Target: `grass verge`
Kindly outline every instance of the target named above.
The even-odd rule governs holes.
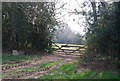
[[[41,57],[38,55],[33,55],[29,56],[25,55],[17,55],[7,54],[3,54],[2,57],[2,63],[6,63],[12,60],[20,61],[25,60],[26,61],[27,60],[31,60],[36,59]],[[14,64],[13,63],[13,65],[14,65]]]
[[[65,64],[54,70],[52,70],[52,73],[47,75],[44,75],[43,78],[45,79],[120,79],[120,78],[119,78],[120,74],[114,74],[111,72],[107,71],[99,72],[95,72],[89,69],[81,69],[81,72],[76,72],[77,68],[76,70],[76,67],[74,63],[67,63],[69,64]]]
[[[44,68],[49,66],[53,66],[63,61],[59,60],[56,60],[58,61],[52,61],[38,64],[38,65],[32,67],[31,65],[31,67],[21,68],[16,69],[9,72],[7,72],[3,74],[3,78],[7,77],[5,76],[11,76],[9,75],[13,76],[17,76],[22,74],[19,72],[23,71],[27,72],[28,71],[33,71],[40,70],[44,69]]]

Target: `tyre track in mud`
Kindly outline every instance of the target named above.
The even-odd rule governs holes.
[[[59,54],[53,53],[55,54],[53,54],[46,56],[45,56],[38,60],[33,61],[28,63],[24,63],[20,65],[18,65],[15,67],[4,70],[2,70],[4,73],[9,72],[16,69],[28,67],[32,67],[37,66],[38,62],[39,64],[43,62],[47,62],[53,60],[51,61],[63,60],[63,62],[61,63],[59,63],[53,66],[42,68],[39,70],[32,71],[28,72],[29,71],[24,71],[18,72],[22,75],[16,76],[9,75],[4,78],[7,79],[28,79],[32,77],[36,77],[34,76],[40,73],[48,73],[52,70],[57,68],[58,67],[62,65],[73,61],[79,58],[78,56],[76,57],[74,57],[69,55],[61,54],[63,55]]]

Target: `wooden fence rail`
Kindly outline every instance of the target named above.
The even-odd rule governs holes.
[[[57,47],[59,47],[57,48],[66,54],[69,54],[74,53],[80,50],[80,49],[84,49],[85,46],[76,46],[70,45],[68,44],[59,46],[55,43],[53,41],[53,45]],[[77,48],[75,49],[65,49],[64,47],[68,48],[73,47]],[[69,51],[69,52],[68,53],[68,51]]]

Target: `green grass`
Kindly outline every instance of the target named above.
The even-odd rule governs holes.
[[[62,45],[66,45],[66,44],[62,44],[62,43],[55,43],[57,46],[55,46],[53,43],[52,49],[54,49],[54,50],[58,50],[59,47],[61,47]],[[62,49],[68,49],[68,50],[77,50],[78,49],[78,47],[62,47]],[[77,45],[77,44],[69,44],[67,46],[80,46],[80,47],[84,47],[85,45],[80,45],[79,44]],[[76,53],[81,53],[85,50],[84,48],[83,49],[80,49],[80,51]],[[57,46],[59,46],[57,47]]]
[[[63,62],[60,60],[56,60],[58,61],[52,61],[39,64],[41,67],[46,67],[53,66],[57,64]]]
[[[102,71],[104,72],[99,72],[95,78],[98,79],[110,79],[108,78],[113,79],[118,79],[119,78],[120,79],[119,75],[120,77],[120,74],[113,74],[112,72],[106,71]]]
[[[22,68],[15,70],[16,72],[23,71],[31,71],[40,70],[46,67],[53,66],[61,62],[63,62],[59,60],[57,61],[53,61],[42,63],[39,64],[35,67],[30,67]]]
[[[36,66],[32,67],[31,65],[31,67],[21,68],[16,69],[11,71],[4,74],[3,75],[3,79],[6,75],[7,76],[10,74],[15,76],[22,75],[19,73],[18,75],[18,72],[23,71],[33,71],[40,70],[44,69],[44,68],[49,66],[53,66],[63,61],[59,60],[56,60],[58,61],[52,61],[41,63]]]
[[[13,71],[2,74],[2,79],[3,79],[9,75],[14,76],[20,76],[22,74],[18,73],[14,72],[16,71],[11,72]]]
[[[103,71],[105,72],[95,72],[89,69],[80,69],[83,70],[79,73],[75,73],[76,68],[74,63],[67,63],[69,64],[65,64],[54,70],[53,70],[51,74],[45,75],[42,77],[45,79],[118,79],[119,77],[117,76],[120,76],[120,74],[114,74],[111,72]]]
[[[67,63],[69,64],[65,64],[56,69],[52,71],[54,73],[47,75],[43,76],[44,79],[69,79],[70,78],[70,74],[71,75],[75,72],[73,72],[75,69],[75,67],[73,63]]]
[[[84,45],[81,45],[77,44],[79,45],[75,44],[69,44],[66,46],[77,46],[84,47]],[[59,43],[55,43],[57,46],[61,47],[63,45],[67,45],[65,44]],[[52,49],[53,48],[59,49],[57,48],[59,47],[54,46],[54,43]],[[75,49],[75,47],[71,47],[68,48],[74,49]],[[69,47],[64,47],[62,48],[65,49]]]
[[[73,44],[68,44],[68,46],[83,46],[85,45]],[[67,44],[59,43],[54,43],[59,46],[64,45],[65,45]]]
[[[17,55],[7,54],[3,54],[2,57],[2,63],[9,62],[7,61],[14,60],[26,60],[30,57],[29,56],[21,55]]]
[[[58,47],[54,46],[51,47],[54,49],[58,49]]]
[[[87,58],[81,58],[77,60],[80,62],[88,62],[90,60]]]
[[[29,60],[33,58],[36,59],[41,56],[32,55],[32,56],[21,55],[17,55],[7,54],[2,54],[2,63],[4,63],[8,62],[12,60],[18,60],[16,61],[24,60],[28,60],[29,58]],[[14,65],[14,64],[13,63],[13,65]]]
[[[2,77],[2,73],[0,71],[0,80]]]

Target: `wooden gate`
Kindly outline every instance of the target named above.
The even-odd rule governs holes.
[[[69,55],[69,54],[77,52],[81,51],[79,50],[82,49],[86,46],[80,46],[76,44],[72,45],[68,44],[68,43],[60,46],[55,43],[57,42],[53,42],[53,46],[56,46],[58,48],[58,52],[64,52],[64,53]],[[74,49],[68,49],[70,48],[76,48]],[[74,45],[75,45],[75,46],[74,47]]]

